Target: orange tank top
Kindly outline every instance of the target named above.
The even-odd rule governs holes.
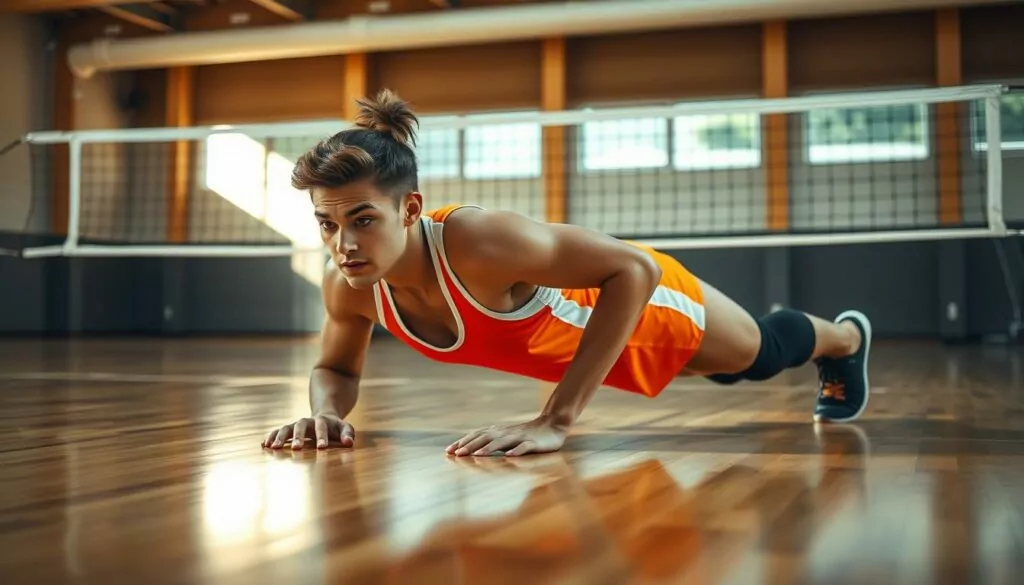
[[[436,347],[417,338],[405,327],[385,280],[378,282],[373,288],[379,323],[396,337],[423,355],[436,361],[482,367],[555,383],[559,381],[573,358],[583,331],[599,296],[601,289],[560,289],[541,286],[527,303],[512,312],[500,313],[484,308],[468,293],[450,267],[444,248],[444,222],[451,213],[462,206],[448,206],[423,215],[422,223],[437,278],[458,327],[456,341],[450,347]],[[702,291],[698,280],[673,258],[645,246],[633,243],[650,254],[662,268],[661,282],[649,300],[632,335],[604,381],[607,386],[651,397],[655,396],[680,373],[701,343],[705,323]]]

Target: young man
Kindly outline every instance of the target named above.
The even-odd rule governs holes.
[[[343,419],[356,404],[360,377],[374,322],[433,360],[486,367],[557,383],[548,403],[534,420],[473,431],[447,447],[452,455],[519,455],[557,450],[598,387],[602,384],[654,398],[677,375],[701,375],[723,384],[765,379],[814,359],[821,375],[814,420],[842,422],[858,418],[868,402],[867,358],[871,335],[870,322],[859,312],[848,310],[831,323],[787,308],[756,319],[719,291],[696,278],[674,259],[651,249],[571,225],[539,223],[513,213],[454,206],[425,214],[412,148],[416,118],[404,102],[385,89],[374,101],[362,101],[356,125],[316,145],[295,164],[292,186],[310,192],[323,239],[332,255],[322,284],[327,316],[322,333],[323,352],[310,377],[311,416],[271,431],[262,442],[267,448],[302,448],[305,438],[324,449],[333,440],[352,447],[355,429]]]

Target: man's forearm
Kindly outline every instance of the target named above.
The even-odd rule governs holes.
[[[358,398],[359,390],[359,377],[347,375],[322,367],[316,367],[310,376],[309,395],[311,414],[315,416],[322,414],[333,414],[341,418],[345,418],[355,406]]]
[[[659,275],[642,269],[625,271],[605,283],[587,326],[582,334],[577,352],[565,375],[552,394],[542,414],[558,427],[567,428],[575,422],[620,355],[637,323],[644,307],[658,283]]]

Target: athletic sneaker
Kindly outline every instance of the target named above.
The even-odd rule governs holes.
[[[856,352],[843,358],[820,358],[816,360],[819,372],[819,392],[813,420],[824,422],[849,422],[858,418],[866,407],[869,398],[868,361],[871,338],[871,324],[867,317],[858,311],[850,310],[839,315],[834,322],[839,323],[850,320],[860,331],[862,342]]]

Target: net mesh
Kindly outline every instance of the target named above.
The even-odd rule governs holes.
[[[59,244],[64,240],[63,231],[53,229],[52,195],[54,191],[54,161],[62,161],[66,167],[68,160],[68,147],[64,144],[51,145],[33,144],[20,139],[9,143],[0,150],[0,156],[5,159],[4,176],[0,176],[0,207],[3,211],[0,215],[0,255],[18,256],[22,250],[40,246]],[[64,217],[62,226],[66,226],[67,221]]]
[[[955,98],[927,92],[904,92],[877,105],[876,93],[829,96],[825,105],[798,100],[755,100],[541,114],[529,112],[459,117],[422,117],[417,146],[420,188],[429,208],[458,203],[515,211],[540,220],[566,221],[625,238],[666,242],[668,247],[684,247],[698,238],[790,234],[886,233],[895,230],[991,227],[986,108],[986,91]],[[322,245],[308,195],[291,189],[290,176],[296,159],[320,139],[346,126],[341,121],[215,129],[172,129],[80,134],[80,157],[70,156],[68,144],[28,144],[33,172],[33,216],[26,224],[26,233],[59,235],[65,219],[53,204],[63,176],[73,184],[67,225],[77,224],[77,245],[117,246],[128,254],[134,246],[274,246],[283,249],[315,249]],[[1000,99],[1001,140],[995,150],[1024,147],[1024,96],[1010,93]]]

